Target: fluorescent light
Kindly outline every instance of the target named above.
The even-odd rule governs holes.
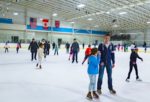
[[[86,6],[83,4],[79,4],[78,6],[77,4],[77,8],[84,8]]]
[[[127,14],[127,12],[121,12],[118,14],[122,15]]]
[[[110,14],[110,12],[106,12],[106,14]]]
[[[92,21],[93,19],[92,18],[88,18],[87,20]]]
[[[71,22],[73,24],[76,22]]]
[[[147,24],[150,24],[150,21],[148,21]]]
[[[54,17],[58,15],[57,13],[53,13],[53,15]]]
[[[16,12],[12,13],[15,15],[18,15],[18,13]]]
[[[115,28],[119,26],[116,24],[112,26]]]

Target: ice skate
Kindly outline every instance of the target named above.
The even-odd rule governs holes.
[[[102,93],[101,88],[100,90],[97,90],[97,92],[100,96]]]
[[[111,94],[116,94],[116,91],[114,89],[110,89],[112,90],[109,90]]]
[[[91,92],[89,92],[86,97],[88,100],[92,100],[93,98]]]
[[[142,79],[138,78],[137,77],[136,81],[142,81]]]
[[[97,93],[95,92],[97,91],[93,91],[93,98],[98,99],[99,99],[99,97]]]
[[[126,82],[130,82],[130,81],[127,77]]]

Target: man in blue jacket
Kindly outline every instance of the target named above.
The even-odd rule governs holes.
[[[71,47],[73,52],[72,64],[73,62],[74,64],[74,60],[76,60],[76,63],[78,63],[78,55],[79,49],[80,51],[79,45],[76,39],[74,39],[74,41]]]
[[[99,69],[99,74],[97,86],[97,92],[100,94],[102,94],[101,89],[104,72],[105,67],[106,68],[108,79],[108,87],[110,91],[111,94],[116,94],[116,92],[113,88],[112,81],[112,69],[115,65],[115,58],[114,51],[114,47],[112,43],[110,43],[110,35],[108,34],[104,36],[104,43],[103,43],[99,45],[98,49],[101,54],[101,59]]]

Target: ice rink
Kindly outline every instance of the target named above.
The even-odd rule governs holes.
[[[36,69],[36,61],[31,61],[30,55],[30,51],[26,49],[21,49],[18,55],[14,49],[10,49],[10,53],[4,53],[4,49],[2,47],[0,50],[0,102],[90,102],[86,99],[86,95],[88,90],[89,79],[87,73],[87,61],[82,67],[81,63],[84,57],[84,52],[82,49],[79,54],[79,64],[74,63],[72,64],[68,59],[69,55],[65,53],[65,49],[61,49],[59,52],[59,56],[54,56],[52,50],[49,56],[42,62],[42,70]],[[131,82],[125,82],[129,68],[129,62],[130,52],[126,53],[122,52],[116,52],[116,66],[113,70],[113,82],[114,88],[117,92],[117,95],[111,95],[108,90],[107,85],[107,74],[105,73],[103,84],[103,88],[102,90],[103,94],[101,95],[99,100],[92,100],[95,102],[150,102],[150,61],[150,53],[146,54],[142,52],[138,54],[144,59],[144,63],[138,60],[137,65],[138,63],[139,74],[140,78],[144,81],[138,83],[135,79],[135,71],[133,70],[131,77]]]

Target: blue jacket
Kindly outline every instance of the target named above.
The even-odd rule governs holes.
[[[91,55],[88,59],[88,64],[89,62],[88,67],[88,74],[98,74],[99,72],[99,67],[100,59],[100,55],[98,54],[97,56]]]
[[[115,51],[113,44],[111,43],[108,47],[108,49],[104,44],[100,44],[98,48],[98,49],[101,53],[101,61],[100,64],[102,62],[106,65],[111,65],[112,63],[115,64],[115,58],[114,49]]]

